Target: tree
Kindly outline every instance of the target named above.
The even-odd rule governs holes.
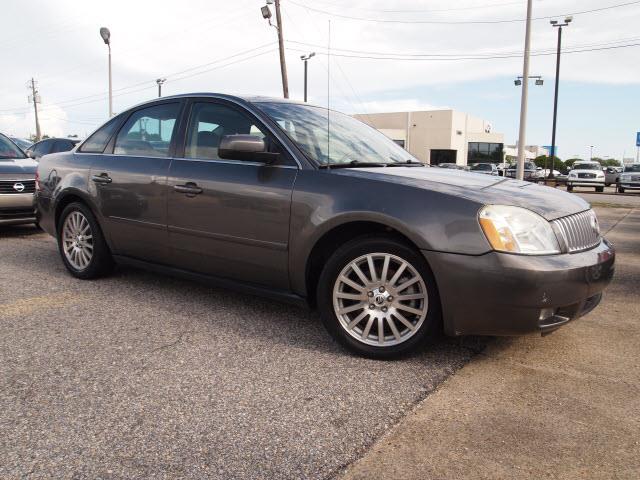
[[[582,159],[578,158],[573,158],[566,160],[564,163],[566,168],[571,168],[575,162],[578,162],[583,161]]]
[[[537,167],[546,168],[550,170],[552,166],[552,159],[545,155],[540,155],[534,159],[534,163],[535,163]],[[553,162],[554,169],[560,171],[564,170],[565,164],[561,159],[555,156]]]

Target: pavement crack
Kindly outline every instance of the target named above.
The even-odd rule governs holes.
[[[628,212],[614,223],[613,225],[602,234],[602,236],[606,235],[610,232],[615,228],[630,215],[637,209],[633,208],[630,208]]]
[[[189,334],[196,333],[192,330],[187,330],[179,333],[177,338],[174,341],[163,344],[157,347],[152,349],[141,361],[141,366],[135,371],[138,372],[144,371],[148,369],[148,364],[147,360],[157,353],[177,346],[182,343],[185,337]]]

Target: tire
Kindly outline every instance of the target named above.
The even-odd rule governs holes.
[[[324,326],[333,338],[344,347],[356,354],[374,359],[391,359],[416,351],[436,335],[441,319],[440,301],[434,277],[426,262],[418,252],[392,237],[382,235],[373,237],[366,235],[349,241],[334,252],[326,263],[319,279],[317,294],[318,306]],[[353,267],[354,263],[366,280],[372,280],[369,259],[373,262],[376,278],[382,278],[387,257],[389,257],[385,283],[379,280],[366,283]],[[382,324],[382,342],[378,332]],[[394,278],[402,266],[399,278]],[[413,282],[399,290],[406,282]],[[401,296],[411,296],[402,300]],[[351,283],[343,282],[343,278]]]
[[[74,276],[81,279],[93,279],[106,275],[111,272],[114,266],[114,262],[99,225],[91,210],[83,203],[75,202],[66,206],[61,214],[57,229],[58,248],[63,262],[68,271]]]
[[[572,192],[573,190],[573,186],[571,185],[567,185],[567,190],[568,192]]]
[[[599,193],[605,192],[604,191],[604,187],[595,187],[595,191]]]
[[[618,186],[617,189],[617,193],[625,193],[625,189],[622,187]]]

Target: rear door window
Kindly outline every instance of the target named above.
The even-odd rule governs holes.
[[[168,103],[145,108],[134,112],[120,130],[115,141],[114,154],[120,155],[159,157],[168,157],[171,143],[180,109],[180,103]]]
[[[68,151],[72,149],[74,145],[71,141],[63,140],[56,140],[51,151],[51,153],[63,152]]]

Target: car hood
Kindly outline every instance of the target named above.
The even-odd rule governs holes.
[[[590,205],[580,197],[554,188],[538,185],[533,183],[493,176],[447,169],[412,167],[397,167],[385,168],[375,167],[373,168],[359,168],[335,169],[336,173],[352,176],[363,177],[421,188],[471,200],[484,205],[491,204],[514,205],[529,209],[550,220],[590,209]]]
[[[38,163],[32,159],[28,158],[20,159],[4,159],[0,159],[0,175],[4,176],[9,175],[35,175],[36,170]]]

